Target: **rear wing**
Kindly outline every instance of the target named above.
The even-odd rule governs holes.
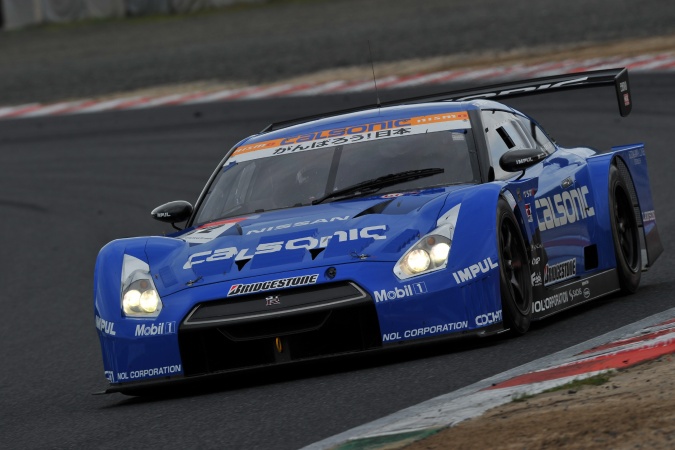
[[[626,68],[609,69],[543,77],[525,80],[495,84],[481,87],[415,97],[361,107],[332,112],[274,123],[262,131],[267,132],[284,128],[307,121],[383,107],[430,102],[453,101],[465,101],[477,99],[487,99],[496,100],[569,90],[610,86],[614,86],[619,108],[619,112],[622,117],[628,116],[632,109],[632,102],[628,77],[628,72]]]

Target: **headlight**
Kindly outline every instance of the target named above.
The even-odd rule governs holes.
[[[446,268],[461,204],[457,204],[440,217],[437,221],[437,228],[430,233],[423,237],[417,242],[399,259],[394,268],[395,275],[401,280],[442,269]]]
[[[122,310],[124,315],[132,317],[157,317],[162,308],[162,303],[151,276],[148,264],[141,260],[132,256],[125,254],[122,269],[122,281],[121,298]]]
[[[418,241],[414,246],[409,249],[397,263],[394,268],[395,275],[400,279],[406,279],[421,274],[439,270],[446,267],[449,253],[451,246],[451,241],[448,237],[443,235],[444,227],[440,227]]]

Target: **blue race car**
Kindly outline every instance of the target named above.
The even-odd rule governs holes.
[[[531,322],[609,294],[636,292],[642,275],[662,252],[649,183],[644,145],[617,146],[602,154],[588,148],[563,149],[554,143],[536,121],[494,99],[600,86],[614,86],[622,116],[629,114],[632,105],[626,69],[614,69],[535,79],[424,97],[271,125],[267,129],[236,144],[217,167],[194,207],[186,201],[169,202],[151,212],[156,219],[173,224],[179,231],[171,235],[114,240],[101,250],[95,266],[95,321],[101,345],[108,392],[138,393],[166,382],[193,379],[225,372],[371,350],[432,339],[526,332]]]

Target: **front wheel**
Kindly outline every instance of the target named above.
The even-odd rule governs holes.
[[[622,294],[630,294],[636,292],[640,283],[642,263],[639,231],[634,209],[627,185],[627,181],[622,177],[617,167],[612,164],[609,174],[609,204],[611,225],[616,259],[616,267]]]
[[[499,252],[501,297],[504,325],[514,334],[519,335],[523,334],[529,329],[532,313],[532,294],[529,262],[524,241],[513,212],[505,200],[500,198],[497,208],[497,225]]]

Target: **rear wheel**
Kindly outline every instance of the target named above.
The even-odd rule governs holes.
[[[636,292],[640,282],[642,265],[641,258],[640,235],[633,205],[627,185],[631,180],[624,180],[617,167],[613,165],[610,169],[609,176],[609,204],[611,225],[616,259],[616,268],[622,293],[627,294]]]
[[[513,212],[505,200],[500,198],[497,209],[497,226],[499,250],[501,298],[504,324],[513,334],[518,335],[524,334],[529,328],[532,314],[532,293],[529,263],[524,241]]]

